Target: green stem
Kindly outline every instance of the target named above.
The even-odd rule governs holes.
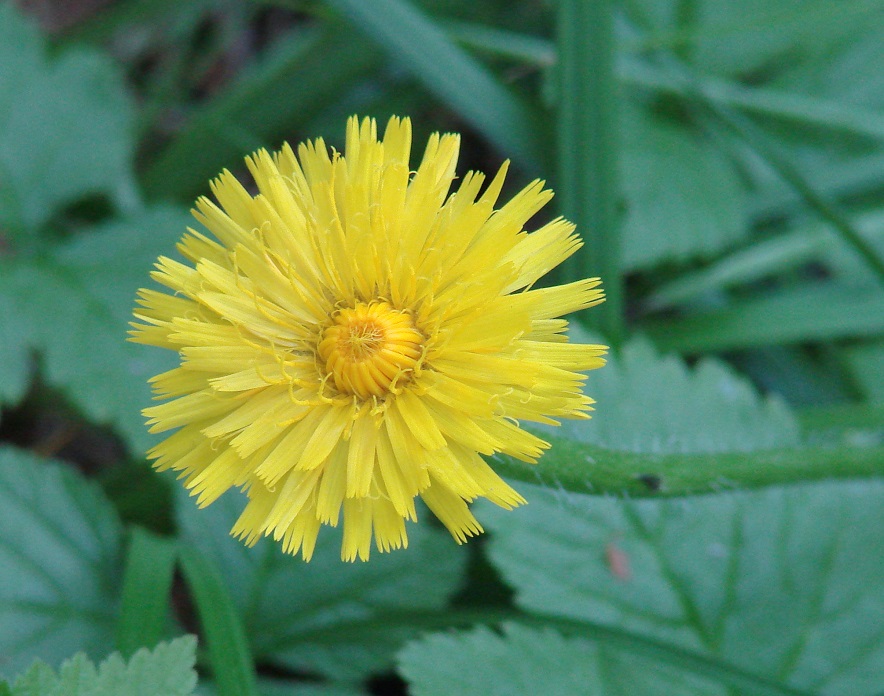
[[[884,475],[884,446],[862,447],[802,448],[745,452],[664,455],[607,450],[581,442],[545,436],[554,446],[535,466],[499,455],[494,460],[495,471],[505,477],[530,483],[541,484],[580,493],[621,495],[632,497],[673,497],[830,479],[871,478]]]
[[[558,135],[558,187],[563,215],[575,223],[586,245],[567,261],[566,272],[569,280],[598,275],[603,279],[607,301],[581,317],[614,344],[619,344],[623,337],[623,300],[621,270],[621,242],[617,211],[619,193],[617,163],[618,122],[617,117],[617,86],[614,71],[614,0],[560,0],[558,14],[559,84]]]
[[[220,696],[257,696],[256,675],[244,626],[220,573],[213,563],[194,547],[181,547],[180,554],[183,573],[195,601],[208,651],[217,690]]]
[[[139,528],[132,529],[123,580],[122,603],[117,633],[117,648],[126,658],[142,647],[153,647],[164,637],[169,611],[169,598],[176,559],[176,547],[172,541],[159,537]]]

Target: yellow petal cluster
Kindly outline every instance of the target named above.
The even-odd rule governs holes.
[[[451,134],[431,136],[417,171],[410,170],[411,121],[392,117],[381,140],[374,119],[349,119],[344,154],[330,151],[321,139],[272,153],[262,150],[245,159],[259,192],[253,195],[227,170],[212,182],[213,200],[198,199],[193,214],[211,236],[190,228],[177,246],[185,262],[161,256],[151,277],[166,290],[140,290],[131,340],[178,351],[181,365],[151,379],[159,404],[144,410],[152,431],[172,433],[148,453],[158,469],[176,469],[200,506],[207,506],[233,486],[245,490],[249,501],[231,532],[249,544],[270,535],[289,552],[311,558],[320,526],[343,524],[342,559],[368,559],[372,540],[380,551],[407,546],[406,520],[416,520],[418,495],[460,543],[483,530],[466,504],[481,496],[507,509],[525,500],[496,474],[483,458],[500,452],[533,463],[549,444],[519,427],[522,420],[556,424],[556,418],[585,418],[593,400],[582,394],[583,371],[602,366],[605,346],[569,344],[565,315],[603,301],[598,278],[534,290],[535,282],[581,246],[572,224],[559,218],[528,234],[523,226],[553,195],[537,180],[497,208],[507,165],[484,187],[484,175],[470,171],[452,193],[460,137]]]

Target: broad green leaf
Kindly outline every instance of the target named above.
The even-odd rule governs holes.
[[[633,111],[624,118],[623,144],[621,156],[622,185],[627,205],[623,226],[623,263],[626,270],[644,269],[669,261],[685,261],[698,258],[709,258],[743,238],[747,232],[745,196],[734,165],[724,154],[687,129]]]
[[[884,545],[884,482],[832,483],[724,494],[673,501],[628,501],[594,498],[541,489],[528,492],[529,506],[514,512],[499,512],[486,505],[482,512],[492,531],[491,559],[516,591],[517,603],[526,610],[603,623],[707,655],[755,674],[826,696],[850,696],[876,693],[884,664],[884,589],[881,585],[884,557],[875,551]]]
[[[586,392],[597,401],[592,419],[588,421],[566,421],[561,428],[564,433],[581,441],[608,449],[647,453],[674,454],[691,454],[757,450],[794,446],[799,443],[799,425],[782,399],[761,397],[747,380],[718,360],[706,358],[690,369],[678,356],[659,357],[649,342],[634,339],[618,356],[612,356],[602,369],[590,372]]]
[[[34,231],[46,223],[61,206],[90,194],[105,194],[122,206],[132,205],[135,196],[131,167],[134,145],[132,134],[132,107],[125,92],[121,74],[108,57],[92,50],[71,49],[52,59],[45,57],[42,39],[30,21],[21,16],[13,3],[0,4],[0,126],[0,221],[7,232],[18,235]]]
[[[578,694],[589,696],[651,696],[664,693],[670,696],[716,695],[726,693],[723,689],[667,665],[657,664],[582,638],[564,638],[552,629],[535,629],[507,623],[502,636],[482,626],[469,631],[432,634],[410,643],[398,655],[399,671],[408,682],[413,696],[447,696],[451,694],[481,694],[491,696],[508,696],[512,694],[547,694],[551,696],[567,696]]]
[[[13,687],[12,696],[186,696],[194,693],[198,677],[194,668],[196,656],[196,637],[185,636],[166,643],[161,643],[152,650],[141,648],[127,662],[117,653],[113,653],[96,667],[83,652],[62,663],[57,673],[45,663],[38,661],[29,668],[27,672],[17,679]]]
[[[121,571],[121,529],[115,511],[96,486],[85,481],[76,471],[11,448],[0,448],[0,657],[0,670],[7,675],[19,674],[35,657],[54,665],[77,650],[84,650],[92,657],[108,654],[112,648],[118,592],[117,582]]]
[[[315,554],[309,564],[282,552],[278,543],[264,539],[251,549],[228,535],[245,502],[239,494],[231,492],[201,511],[182,489],[177,500],[179,522],[185,542],[194,544],[221,570],[253,643],[252,650],[258,661],[278,663],[294,670],[321,672],[337,679],[357,678],[390,665],[393,653],[413,631],[399,627],[376,627],[386,613],[394,614],[409,610],[442,610],[449,596],[462,584],[465,556],[447,534],[426,527],[426,520],[409,528],[409,548],[388,554],[375,553],[367,563],[344,564],[340,559],[340,535],[337,530],[322,529]],[[375,628],[367,633],[360,630],[363,623],[372,623]]]
[[[187,218],[173,209],[156,209],[130,219],[109,223],[79,237],[46,257],[0,260],[0,309],[5,302],[14,308],[4,330],[18,339],[20,358],[25,344],[41,353],[46,381],[62,389],[93,422],[116,426],[136,452],[143,452],[151,441],[139,412],[151,399],[146,379],[172,366],[175,357],[168,351],[154,350],[125,342],[126,335],[137,288],[149,284],[149,269],[159,253],[173,253],[174,244],[185,228]],[[21,370],[13,362],[11,374],[13,381]],[[7,374],[7,365],[0,365],[0,374]]]

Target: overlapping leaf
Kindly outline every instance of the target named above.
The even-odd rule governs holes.
[[[876,693],[884,665],[884,592],[879,581],[884,573],[884,558],[871,551],[884,545],[884,483],[849,483],[808,485],[669,501],[618,501],[538,489],[526,493],[531,505],[514,513],[499,513],[488,506],[482,512],[493,533],[490,558],[517,592],[517,602],[525,609],[571,617],[580,617],[672,643],[749,671],[815,693],[836,696],[864,696]]]
[[[125,92],[120,72],[107,55],[86,49],[68,50],[57,58],[49,59],[44,54],[43,40],[32,23],[21,16],[13,3],[5,2],[0,6],[0,128],[0,228],[14,236],[31,233],[45,224],[61,206],[90,194],[104,194],[122,206],[131,205],[135,196],[131,165],[134,148],[131,104]]]
[[[0,364],[0,385],[8,396],[19,396],[26,381],[28,348],[36,350],[42,358],[46,381],[63,389],[78,407],[95,422],[116,426],[136,452],[143,451],[150,441],[139,412],[151,399],[146,379],[171,366],[173,356],[124,342],[137,287],[149,284],[148,273],[158,254],[173,252],[175,240],[182,234],[187,220],[179,211],[164,208],[149,211],[130,219],[107,224],[42,257],[31,259],[0,259],[0,316],[4,317],[3,332],[10,337],[11,364]]]
[[[382,626],[385,614],[399,615],[410,610],[441,610],[462,581],[465,556],[447,534],[426,527],[426,523],[409,527],[409,549],[387,554],[373,553],[369,563],[343,564],[340,559],[340,535],[331,529],[320,535],[316,552],[309,565],[294,556],[283,554],[278,543],[265,539],[250,549],[228,535],[245,502],[240,494],[229,493],[208,508],[201,510],[181,491],[176,506],[185,542],[196,544],[224,572],[231,594],[242,615],[258,661],[272,661],[296,670],[316,671],[340,679],[357,677],[391,664],[393,652],[414,632],[403,624]]]
[[[112,647],[114,614],[118,596],[117,579],[121,571],[121,528],[115,511],[95,486],[88,483],[71,468],[65,468],[11,448],[0,448],[0,654],[3,658],[0,670],[7,675],[19,674],[36,656],[52,665],[79,650],[84,650],[93,658],[109,653]]]
[[[83,652],[62,663],[57,673],[49,665],[38,661],[16,680],[12,688],[12,696],[122,696],[186,696],[192,694],[198,680],[194,667],[196,656],[196,639],[192,636],[186,636],[157,646],[152,650],[140,649],[126,663],[118,653],[113,654],[96,667]]]
[[[650,696],[663,693],[673,696],[716,696],[725,692],[719,687],[671,667],[655,664],[582,638],[564,638],[552,629],[537,630],[511,624],[506,626],[502,636],[484,627],[461,633],[433,634],[408,644],[398,655],[399,671],[409,682],[413,696],[447,696],[451,694],[481,694],[491,696],[508,696],[512,694],[546,694],[553,696],[580,694],[587,696]]]

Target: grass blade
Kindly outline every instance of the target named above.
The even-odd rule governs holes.
[[[450,40],[440,26],[411,4],[402,0],[326,0],[328,4],[374,41],[376,45],[398,59],[399,63],[445,103],[460,114],[506,155],[530,171],[536,171],[542,167],[544,156],[539,136],[541,119],[531,106],[520,99],[501,83],[490,71]]]
[[[117,648],[126,658],[142,647],[153,648],[164,636],[169,610],[169,598],[176,558],[176,548],[173,542],[139,528],[133,528],[131,535],[123,581],[121,612],[117,632]]]
[[[222,696],[257,696],[256,675],[244,626],[218,569],[195,548],[188,546],[181,549],[180,553],[183,573],[194,598],[206,643],[218,693]]]
[[[238,82],[195,114],[167,148],[151,163],[143,177],[144,190],[152,198],[192,199],[195,194],[205,192],[209,178],[218,174],[222,168],[238,166],[246,154],[277,139],[283,139],[298,124],[304,124],[348,85],[376,68],[379,54],[357,35],[336,24],[324,32],[305,32],[277,47]]]
[[[559,81],[558,130],[558,191],[564,216],[576,223],[586,245],[566,262],[567,281],[598,274],[603,280],[607,302],[585,314],[585,320],[615,345],[622,341],[623,327],[622,318],[621,241],[617,216],[618,185],[617,156],[619,129],[617,118],[617,88],[614,72],[615,39],[614,34],[614,3],[610,0],[560,0],[558,12]]]
[[[876,288],[855,288],[828,283],[809,287],[802,287],[759,298],[733,302],[721,310],[683,318],[648,322],[642,327],[661,351],[692,353],[729,350],[812,341],[826,341],[861,336],[874,336],[884,332],[884,293]]]

